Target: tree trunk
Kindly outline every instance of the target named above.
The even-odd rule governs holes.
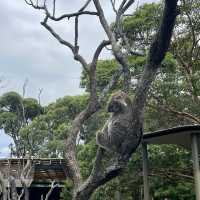
[[[17,192],[16,186],[15,179],[12,175],[9,179],[10,187],[10,194],[8,195],[10,195],[12,200],[17,200],[18,197]]]
[[[118,189],[115,193],[115,200],[122,200],[121,195],[121,193]]]
[[[0,184],[2,188],[2,195],[1,199],[3,200],[7,200],[7,191],[5,183],[3,174],[0,172]]]
[[[25,200],[29,200],[29,191],[28,187],[24,187],[24,193],[25,197],[24,198]]]

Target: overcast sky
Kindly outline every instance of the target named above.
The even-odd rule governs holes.
[[[58,98],[67,95],[75,95],[80,94],[83,92],[79,87],[79,83],[81,71],[80,65],[74,61],[71,52],[65,47],[61,45],[40,25],[40,21],[43,19],[43,15],[40,11],[36,11],[24,3],[24,0],[0,0],[0,5],[1,9],[0,16],[0,25],[1,29],[0,36],[0,77],[3,81],[1,85],[4,88],[0,88],[0,95],[8,91],[16,91],[22,94],[22,87],[25,80],[28,79],[28,83],[25,96],[37,98],[39,89],[42,88],[43,92],[41,98],[42,105],[47,105],[49,103],[54,101]],[[104,33],[99,24],[97,17],[82,17],[80,21],[80,52],[89,62],[93,51],[99,42],[106,38]],[[57,14],[62,13],[65,11],[70,12],[76,11],[84,0],[57,0],[59,4],[57,7]],[[54,28],[66,39],[73,42],[73,22],[72,20],[65,23],[53,24]],[[6,156],[8,149],[8,144],[12,141],[0,131],[0,157]],[[102,0],[108,21],[111,22],[115,15],[111,11],[110,1],[106,0]],[[110,57],[110,52],[103,52],[101,58],[106,58]],[[151,2],[151,0],[144,0],[139,2],[141,4],[144,2]]]

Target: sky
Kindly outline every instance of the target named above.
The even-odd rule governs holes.
[[[56,41],[45,28],[39,25],[43,18],[43,14],[41,11],[37,11],[25,4],[24,0],[0,0],[0,5],[1,9],[0,16],[0,25],[1,29],[0,36],[0,80],[3,80],[0,84],[0,95],[9,91],[15,91],[21,94],[24,82],[28,79],[25,96],[30,97],[37,98],[38,96],[39,89],[43,89],[41,97],[41,103],[44,105],[54,101],[60,97],[67,95],[75,95],[83,93],[83,91],[79,86],[81,71],[82,70],[80,64],[73,60],[73,57],[70,51]],[[90,62],[92,53],[99,42],[106,38],[106,36],[98,21],[97,17],[89,17],[85,16],[80,18],[79,37],[80,54],[84,56],[88,62]],[[73,41],[73,32],[74,28],[73,24],[73,20],[68,20],[63,23],[51,23],[52,27],[66,40]],[[82,5],[86,0],[75,0],[71,1],[61,0],[57,0],[58,3],[56,13],[57,15],[62,14],[65,12],[69,13],[77,10],[82,2]],[[12,142],[10,138],[0,131],[0,157],[6,157],[8,154],[8,145]],[[108,21],[111,22],[114,18],[114,14],[111,10],[110,0],[102,0],[103,7]],[[104,51],[101,56],[102,59],[110,58],[111,56],[110,52]],[[146,2],[151,2],[151,0],[140,0],[139,4]],[[92,6],[89,8],[92,10]]]

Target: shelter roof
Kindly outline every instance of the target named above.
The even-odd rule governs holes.
[[[200,125],[189,125],[185,126],[180,126],[167,129],[160,130],[153,132],[149,132],[143,135],[143,142],[147,143],[148,144],[173,144],[180,145],[182,146],[190,149],[191,147],[191,134],[195,133],[199,133],[200,135]]]

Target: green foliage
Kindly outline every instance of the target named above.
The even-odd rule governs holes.
[[[19,133],[22,140],[27,149],[30,153],[32,155],[37,155],[40,150],[43,149],[43,145],[45,142],[45,138],[47,138],[48,134],[48,128],[43,117],[44,116],[40,116],[36,118],[35,118],[31,124],[20,129]]]
[[[84,145],[79,145],[78,150],[77,156],[81,170],[81,173],[83,177],[83,179],[85,179],[90,175],[93,164],[93,162],[95,158],[97,148],[96,143],[97,142],[93,139],[88,143]]]
[[[141,50],[145,51],[145,47],[149,46],[149,45],[158,26],[160,20],[161,6],[160,4],[152,3],[150,4],[145,4],[140,7],[134,12],[132,16],[128,17],[125,18],[123,24],[126,35],[129,40],[130,44],[135,48],[133,49]]]
[[[10,92],[3,94],[0,98],[0,106],[1,112],[6,111],[13,113],[20,114],[18,113],[22,112],[22,104],[23,100],[21,96],[18,93],[14,92]]]
[[[26,98],[23,100],[23,104],[25,112],[25,118],[28,120],[32,120],[37,116],[41,114],[42,114],[43,110],[43,108],[39,105],[37,100],[32,98]]]
[[[63,157],[65,151],[64,144],[64,140],[68,135],[71,128],[71,124],[76,115],[84,109],[86,105],[88,100],[88,96],[82,95],[84,96],[67,96],[57,100],[56,102],[51,104],[45,108],[43,114],[36,117],[33,120],[28,126],[21,128],[19,133],[26,147],[28,148],[32,155],[43,157]],[[34,106],[35,101],[31,99],[27,99],[29,100],[27,105],[32,105],[28,107],[30,108],[30,111]],[[31,118],[30,114],[28,118]],[[31,112],[32,114],[36,113]]]
[[[20,132],[22,128],[26,128],[26,127],[34,118],[42,113],[42,107],[38,104],[37,100],[30,98],[25,98],[21,97],[18,93],[14,92],[10,92],[3,94],[0,98],[0,128],[3,129],[5,133],[12,137],[13,140],[15,144],[15,149],[12,153],[18,155],[16,156],[20,156],[28,150],[26,145],[24,144],[27,143],[27,139],[28,138],[24,139],[20,136]]]
[[[100,60],[102,61],[98,61],[96,72],[96,76],[97,84],[98,91],[102,91],[102,90],[108,83],[112,75],[117,69],[117,62],[114,60]],[[89,79],[85,71],[82,72],[80,87],[87,89],[85,90],[88,91],[89,91]]]
[[[73,182],[71,180],[67,179],[65,182],[64,187],[61,194],[61,198],[63,198],[65,200],[72,200],[73,188]]]
[[[8,135],[12,136],[12,132],[13,133],[18,130],[18,120],[16,114],[8,112],[2,112],[0,115],[0,128],[3,129],[4,129],[5,133],[9,134]]]
[[[174,183],[170,182],[170,183],[162,179],[163,183],[164,184],[160,185],[160,180],[158,180],[157,185],[158,186],[154,188],[155,191],[154,196],[155,200],[158,200],[168,198],[175,200],[195,200],[194,188],[193,183],[187,182],[181,181],[183,182],[176,182]]]

